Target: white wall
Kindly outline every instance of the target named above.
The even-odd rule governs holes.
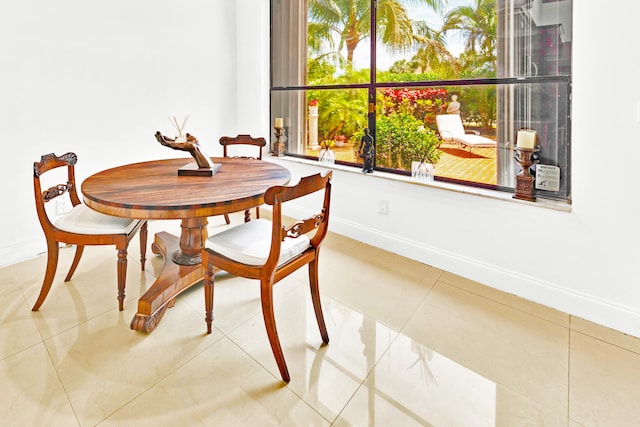
[[[156,129],[172,136],[174,131],[167,117],[191,115],[186,129],[199,138],[206,151],[212,155],[220,152],[217,140],[222,134],[236,134],[236,83],[235,4],[225,0],[102,0],[98,1],[66,0],[54,1],[38,0],[28,1],[10,0],[3,3],[0,15],[0,126],[4,146],[9,155],[0,170],[0,176],[10,196],[4,203],[0,225],[0,265],[6,265],[34,255],[46,248],[34,208],[32,184],[32,164],[44,153],[75,151],[79,157],[77,172],[79,180],[104,168],[128,162],[179,156],[175,151],[160,146],[154,138]]]
[[[0,228],[0,266],[35,255],[42,238],[33,207],[30,166],[42,153],[75,150],[80,158],[78,167],[85,176],[103,168],[130,161],[176,156],[153,141],[154,130],[171,131],[165,116],[191,114],[189,129],[216,155],[219,135],[244,131],[268,136],[268,4],[266,0],[137,1],[84,2],[79,0],[52,3],[39,0],[24,4],[15,0],[0,18],[1,91],[0,122],[11,157],[0,170],[11,197],[11,211],[4,207]],[[619,1],[598,9],[585,2],[575,2],[573,32],[574,61],[572,162],[573,205],[570,213],[388,180],[381,177],[337,170],[335,174],[332,219],[333,230],[535,301],[640,337],[640,291],[635,266],[640,261],[638,212],[631,199],[638,193],[634,179],[638,154],[640,89],[634,76],[639,60],[625,45],[635,39],[633,14],[619,14],[635,5],[629,0]],[[296,175],[313,173],[319,166],[282,161]],[[377,200],[389,200],[389,216],[377,215]]]

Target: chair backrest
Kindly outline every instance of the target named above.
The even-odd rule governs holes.
[[[48,216],[44,205],[57,197],[68,193],[72,206],[75,206],[81,203],[77,194],[75,178],[75,165],[77,162],[77,154],[70,152],[57,157],[54,153],[42,155],[40,161],[33,164],[33,171],[34,193],[38,217],[43,229],[46,233],[55,228]],[[55,185],[43,191],[41,185],[41,176],[47,172],[60,167],[67,166],[67,182],[62,184]]]
[[[245,158],[262,159],[262,149],[266,144],[266,140],[262,137],[254,138],[249,135],[245,134],[240,134],[235,137],[231,137],[225,136],[221,137],[219,141],[223,148],[223,157],[238,157]],[[251,146],[257,147],[255,156],[229,156],[228,146],[238,145]]]
[[[314,234],[309,236],[311,248],[317,249],[327,234],[330,209],[332,171],[328,171],[323,175],[319,173],[301,178],[298,184],[291,186],[275,186],[270,188],[265,192],[264,199],[266,204],[273,206],[272,213],[272,241],[271,250],[265,266],[275,267],[280,255],[280,244],[286,238],[296,238],[316,230]],[[318,213],[289,225],[283,224],[282,211],[282,204],[320,191],[324,192],[321,207]]]
[[[449,137],[457,136],[466,134],[465,132],[460,115],[456,114],[447,114],[443,115],[436,115],[436,123],[439,133],[444,137],[443,133],[449,133]]]

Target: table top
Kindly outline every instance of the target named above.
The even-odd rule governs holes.
[[[290,172],[282,166],[266,161],[236,158],[211,158],[216,163],[221,163],[221,168],[212,176],[178,176],[179,169],[193,161],[188,158],[149,161],[125,165],[106,170],[92,175],[82,183],[81,188],[85,204],[98,211],[115,216],[144,219],[179,219],[212,216],[245,210],[263,204],[263,195],[268,188],[275,185],[286,185],[290,180]]]

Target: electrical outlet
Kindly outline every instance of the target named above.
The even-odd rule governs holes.
[[[382,200],[378,200],[378,213],[381,215],[388,215],[388,200],[384,200],[380,199]]]

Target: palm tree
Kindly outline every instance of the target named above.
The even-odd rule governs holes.
[[[412,61],[419,66],[417,72],[424,73],[431,71],[438,74],[442,78],[454,77],[458,75],[460,71],[460,62],[449,51],[446,47],[443,32],[433,30],[425,21],[414,22],[414,35],[415,43],[418,47],[418,50]]]
[[[457,30],[460,31],[465,39],[465,47],[466,51],[462,56],[474,62],[473,66],[482,66],[483,63],[490,63],[494,71],[497,65],[496,44],[496,36],[497,18],[495,0],[475,0],[474,6],[460,6],[448,12],[444,19],[443,31]]]
[[[312,52],[320,54],[324,44],[329,46],[331,52],[338,52],[345,48],[347,52],[346,62],[352,64],[354,52],[360,42],[369,37],[370,22],[371,0],[309,0],[309,47]],[[447,0],[377,0],[378,36],[382,43],[393,49],[401,50],[410,47],[415,41],[411,20],[404,5],[415,4],[425,4],[438,11]],[[337,50],[334,41],[334,36],[338,36],[339,40]]]
[[[336,136],[342,134],[351,135],[360,128],[363,121],[363,115],[362,106],[365,105],[364,100],[347,93],[341,93],[331,98],[331,108],[326,108],[321,110],[319,120],[321,124],[320,131],[323,139],[332,139]]]

